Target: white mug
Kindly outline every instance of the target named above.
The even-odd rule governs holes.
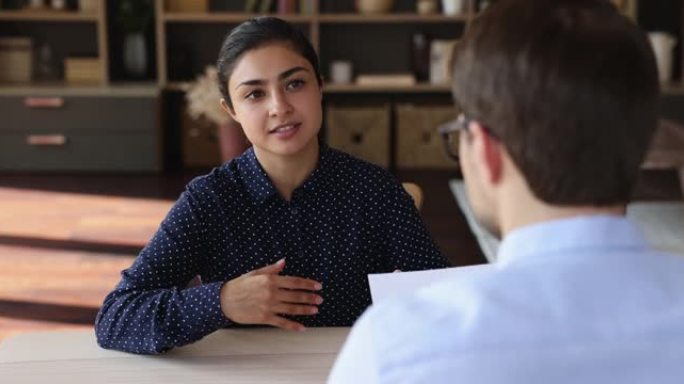
[[[665,83],[671,81],[672,77],[673,55],[673,49],[676,45],[677,39],[667,33],[661,32],[650,32],[648,36],[654,51],[657,63],[659,79],[661,83]]]
[[[333,61],[330,65],[330,75],[332,83],[341,84],[347,84],[352,82],[352,63],[349,61]]]
[[[463,12],[464,4],[464,0],[442,0],[442,6],[444,15],[458,15]]]

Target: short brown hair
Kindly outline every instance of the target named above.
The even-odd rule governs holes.
[[[547,203],[559,205],[606,205],[629,202],[639,169],[657,122],[659,87],[654,55],[643,31],[621,14],[606,0],[500,0],[475,20],[459,45],[454,57],[454,97],[457,104],[469,118],[479,121],[501,141],[524,176],[535,195]]]

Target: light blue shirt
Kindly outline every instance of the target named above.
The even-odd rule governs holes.
[[[555,221],[526,227],[509,234],[502,243],[496,264],[461,268],[455,277],[420,290],[408,298],[390,299],[370,308],[355,325],[328,379],[332,383],[684,383],[684,257],[655,252],[647,243],[638,229],[625,218],[609,216],[592,216]]]

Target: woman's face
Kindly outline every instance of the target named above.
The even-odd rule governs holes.
[[[318,150],[317,136],[322,122],[322,109],[321,105],[322,91],[311,64],[303,57],[283,43],[274,43],[245,52],[239,60],[227,84],[233,107],[228,107],[223,101],[222,104],[235,120],[241,124],[247,137],[254,146],[255,150],[282,156],[298,155],[308,150]]]

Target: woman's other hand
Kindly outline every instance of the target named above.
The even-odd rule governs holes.
[[[285,268],[285,259],[281,259],[276,263],[247,273],[224,284],[221,290],[220,297],[222,311],[227,318],[234,322],[244,324],[266,324],[285,329],[301,331],[306,328],[301,324],[287,319],[279,315],[315,315],[318,311],[318,306],[323,300],[321,296],[311,292],[320,290],[322,286],[318,281],[298,277],[278,275]]]

